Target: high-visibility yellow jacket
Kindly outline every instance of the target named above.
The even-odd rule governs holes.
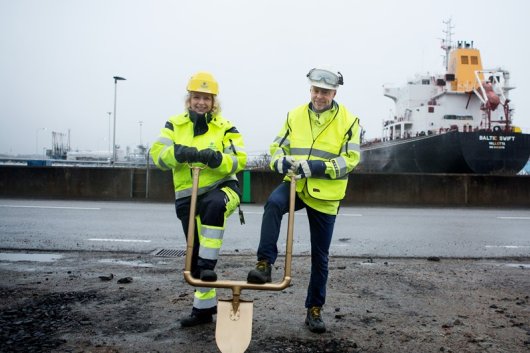
[[[332,108],[320,114],[317,119],[317,114],[310,109],[309,104],[302,105],[289,112],[287,119],[282,129],[272,144],[270,150],[272,156],[270,165],[272,169],[275,161],[288,154],[298,160],[321,160],[326,163],[326,176],[305,178],[298,180],[296,189],[299,197],[311,207],[325,213],[336,214],[340,200],[344,198],[349,174],[360,161],[360,136],[359,119],[348,112],[344,105],[333,102]],[[322,125],[317,126],[316,121],[323,121]]]
[[[231,180],[237,181],[235,174],[246,166],[247,156],[244,150],[243,138],[235,127],[218,113],[213,114],[211,119],[208,123],[208,131],[202,135],[194,136],[194,124],[190,119],[189,112],[170,117],[157,140],[150,149],[151,156],[155,164],[162,170],[172,170],[175,193],[175,199],[191,196],[192,180],[189,164],[177,162],[174,155],[174,143],[190,147],[195,147],[199,150],[209,148],[222,153],[222,163],[216,168],[206,168],[201,171],[199,182],[199,195],[203,194],[224,183]]]

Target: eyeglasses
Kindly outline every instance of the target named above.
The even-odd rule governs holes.
[[[343,77],[340,72],[334,73],[326,70],[314,68],[310,70],[306,76],[312,81],[319,82],[323,81],[327,84],[335,86],[339,85],[343,85]]]

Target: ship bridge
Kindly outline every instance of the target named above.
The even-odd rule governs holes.
[[[479,88],[480,84],[484,79],[482,72],[483,68],[479,49],[473,48],[473,42],[463,42],[459,41],[457,44],[457,49],[451,51],[448,63],[447,74],[446,76],[451,83],[451,90],[459,92],[470,92]],[[479,77],[478,83],[475,76],[476,72],[480,72]]]

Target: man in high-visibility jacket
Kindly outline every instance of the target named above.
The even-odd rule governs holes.
[[[255,269],[249,271],[247,282],[261,284],[271,281],[271,265],[275,263],[278,253],[277,246],[282,218],[289,208],[289,177],[297,178],[295,206],[296,210],[306,208],[310,227],[311,257],[311,272],[305,304],[307,312],[305,321],[311,331],[317,333],[325,332],[326,328],[321,313],[326,297],[326,286],[328,275],[328,256],[334,225],[340,202],[344,198],[349,174],[360,161],[360,134],[359,119],[348,112],[346,108],[334,100],[338,87],[343,84],[343,77],[340,73],[325,69],[312,69],[307,75],[311,86],[310,91],[311,101],[290,111],[283,127],[270,146],[271,160],[270,166],[272,170],[286,175],[283,182],[270,195],[265,205],[261,228],[261,235],[257,255],[258,261]]]
[[[190,199],[192,184],[190,165],[197,163],[206,167],[200,174],[197,204],[195,236],[192,258],[191,273],[193,277],[206,281],[217,281],[217,276],[214,270],[222,243],[226,218],[231,215],[240,203],[240,191],[236,173],[245,167],[247,156],[243,149],[243,138],[234,125],[221,116],[217,99],[218,91],[218,83],[210,73],[200,72],[191,77],[187,86],[186,111],[178,115],[170,117],[157,140],[150,149],[150,153],[156,165],[163,170],[172,170],[176,202],[175,200],[176,213],[181,222],[186,236],[190,213]],[[217,301],[215,288],[201,288],[195,290],[193,307],[191,315],[181,320],[181,325],[185,327],[212,322],[212,315],[216,313]]]

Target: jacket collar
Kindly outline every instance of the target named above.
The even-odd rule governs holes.
[[[179,115],[174,118],[174,123],[177,125],[183,125],[188,123],[193,124],[191,120],[188,112],[186,112]],[[212,116],[211,120],[208,124],[213,124],[219,127],[222,126],[222,125],[220,121],[221,116],[217,113],[213,113]]]

